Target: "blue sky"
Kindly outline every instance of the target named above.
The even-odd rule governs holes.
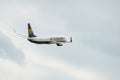
[[[120,75],[119,77],[120,71],[120,36],[119,38],[120,30],[120,5],[120,0],[90,0],[92,1],[86,0],[28,0],[10,0],[12,1],[4,0],[0,0],[0,38],[1,36],[0,45],[0,80],[120,80]],[[27,22],[31,23],[33,29],[35,34],[39,36],[58,35],[73,36],[73,43],[69,44],[65,44],[64,46],[60,47],[56,47],[56,45],[41,45],[33,44],[29,42],[25,39],[21,38],[14,34],[13,30],[14,26],[18,32],[27,35]]]

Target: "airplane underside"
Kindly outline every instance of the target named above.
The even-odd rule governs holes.
[[[63,46],[63,44],[61,43],[53,43],[49,41],[35,41],[29,40],[30,42],[38,44],[56,44],[58,46]]]
[[[41,41],[34,41],[28,40],[31,42],[38,44],[51,44],[51,42],[43,41],[45,42]]]

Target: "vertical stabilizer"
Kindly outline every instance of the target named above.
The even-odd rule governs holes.
[[[37,37],[36,34],[35,36],[31,27],[30,23],[28,23],[28,36],[31,37]]]

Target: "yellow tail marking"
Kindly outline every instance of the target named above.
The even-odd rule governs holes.
[[[28,29],[29,34],[32,34],[33,33],[32,29]]]

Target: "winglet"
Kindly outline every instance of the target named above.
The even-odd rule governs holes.
[[[72,42],[72,37],[70,37],[70,42]]]

